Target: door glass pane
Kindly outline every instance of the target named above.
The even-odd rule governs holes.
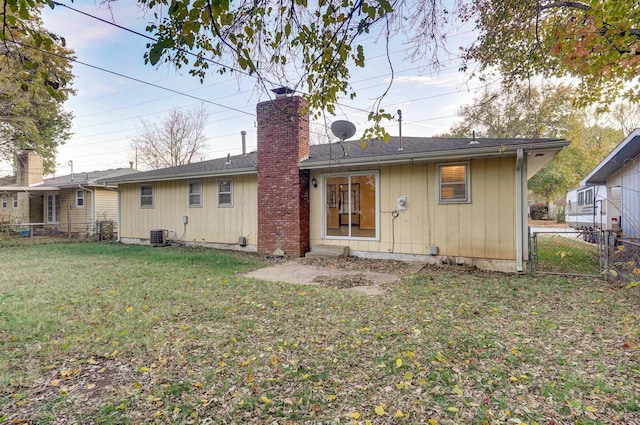
[[[375,175],[353,175],[347,176],[326,177],[325,182],[325,236],[364,238],[376,238],[376,186]]]

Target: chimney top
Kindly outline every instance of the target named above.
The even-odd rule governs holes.
[[[293,93],[295,93],[295,90],[285,86],[277,88],[271,90],[276,96],[276,98],[285,97]]]

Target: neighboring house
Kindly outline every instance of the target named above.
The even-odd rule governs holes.
[[[636,239],[640,238],[640,128],[637,128],[628,136],[599,164],[582,180],[581,185],[605,185],[607,190],[607,199],[620,199],[620,206],[621,218],[619,223],[623,237]]]
[[[37,223],[48,232],[78,235],[89,235],[93,233],[97,222],[112,219],[117,229],[117,187],[101,183],[101,179],[134,173],[138,171],[128,168],[102,171],[77,173],[65,176],[43,179],[43,170],[42,157],[33,150],[27,150],[18,155],[16,163],[16,176],[0,180],[0,216],[4,218],[0,221],[16,223]]]
[[[347,247],[352,255],[374,258],[387,258],[473,265],[479,268],[516,272],[525,271],[528,256],[527,207],[527,180],[569,143],[553,139],[454,139],[411,137],[393,138],[387,143],[371,140],[364,149],[358,140],[309,146],[309,116],[297,113],[307,106],[302,98],[293,96],[260,103],[257,107],[257,152],[108,179],[108,184],[118,184],[121,221],[120,240],[125,243],[157,243],[158,231],[184,243],[268,253],[281,249],[288,255],[298,257],[320,246]]]

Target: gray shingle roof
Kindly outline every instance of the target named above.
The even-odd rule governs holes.
[[[312,146],[309,158],[301,163],[301,168],[309,168],[329,162],[348,163],[360,163],[401,160],[414,159],[428,160],[452,156],[464,156],[470,158],[478,156],[496,156],[506,153],[512,153],[521,148],[528,150],[558,148],[565,146],[568,142],[558,139],[487,139],[453,138],[408,137],[402,138],[402,150],[400,150],[400,139],[396,137],[391,137],[388,143],[378,140],[369,141],[364,148],[358,140]]]
[[[42,184],[47,186],[70,187],[80,185],[101,185],[101,182],[109,178],[115,178],[131,174],[138,173],[138,171],[130,168],[121,168],[117,169],[113,169],[100,171],[84,172],[77,173],[45,179]]]
[[[368,141],[365,147],[357,140],[310,146],[310,157],[300,162],[300,169],[320,168],[327,165],[376,164],[382,161],[405,161],[413,159],[424,160],[453,157],[497,156],[512,153],[521,148],[527,150],[558,150],[569,143],[560,139],[477,139],[475,144],[471,138],[444,138],[404,137],[402,143],[403,149],[399,151],[400,142],[398,137],[391,137],[388,143],[378,140]],[[230,175],[237,174],[256,174],[257,154],[253,152],[246,155],[238,155],[167,168],[138,173],[103,180],[110,183],[128,183]]]
[[[210,160],[177,166],[137,173],[125,176],[112,178],[106,178],[102,180],[109,183],[113,182],[120,183],[150,181],[166,180],[188,178],[196,178],[220,175],[221,176],[235,174],[250,174],[256,172],[257,160],[257,156],[256,152],[252,152],[245,155],[239,155],[214,159]]]

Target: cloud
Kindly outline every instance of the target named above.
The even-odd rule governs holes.
[[[454,73],[430,75],[419,75],[399,76],[394,78],[394,84],[415,84],[426,87],[436,86],[441,88],[444,87],[456,87],[467,82],[469,77],[459,71]]]

